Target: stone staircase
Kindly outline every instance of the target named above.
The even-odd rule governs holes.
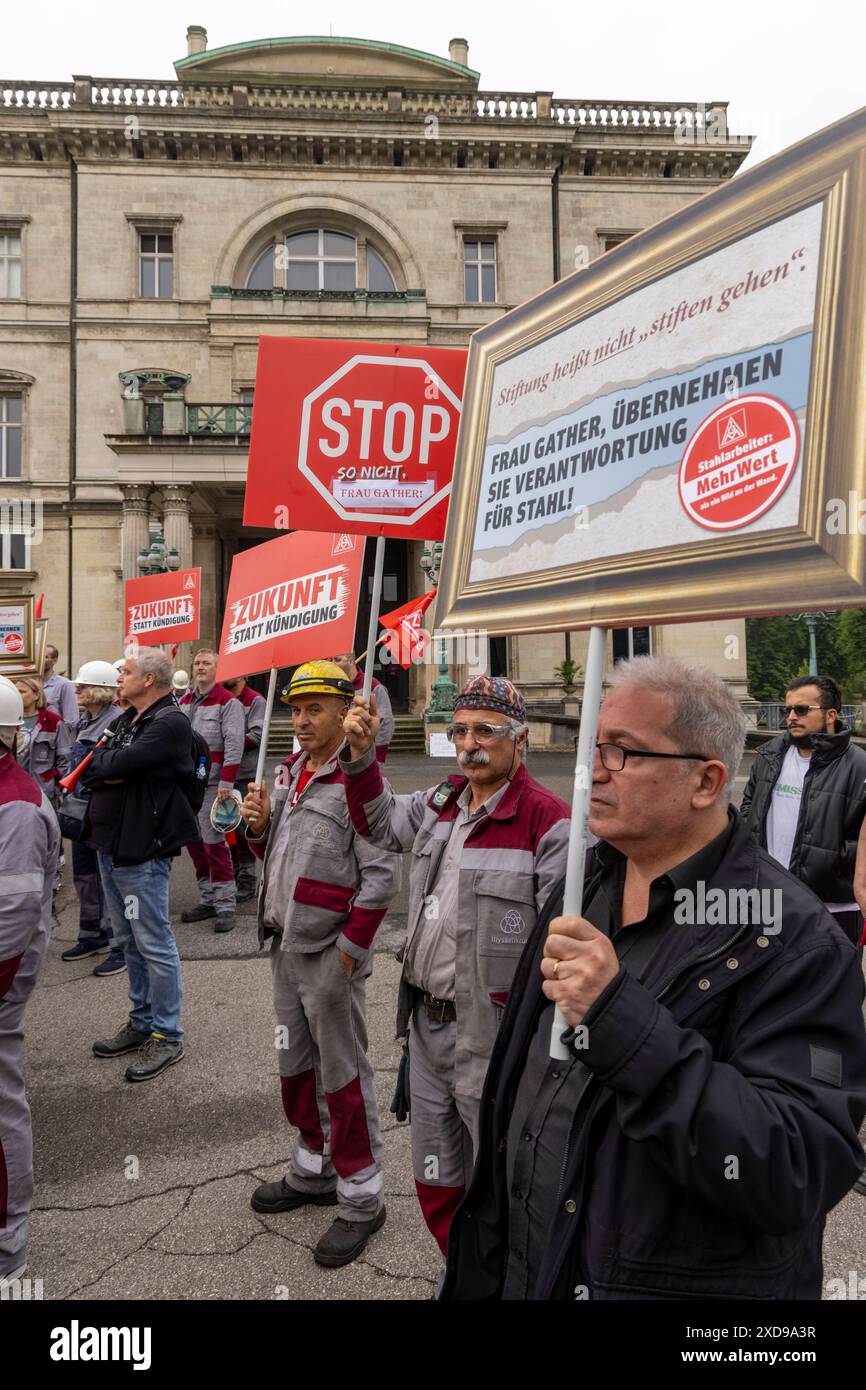
[[[406,754],[423,755],[425,750],[424,725],[422,720],[409,716],[396,716],[395,721],[395,731],[390,750],[391,754]],[[291,720],[275,711],[272,718],[268,742],[268,757],[284,758],[291,752],[293,740]]]

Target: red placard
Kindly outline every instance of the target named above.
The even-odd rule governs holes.
[[[298,531],[237,554],[233,560],[217,666],[217,681],[325,657],[335,651],[347,651],[353,648],[365,542],[353,535]]]
[[[127,580],[125,589],[127,641],[137,641],[141,646],[157,645],[197,639],[199,635],[201,570],[197,567],[168,573]]]
[[[440,540],[444,535],[467,358],[466,350],[349,341],[264,337],[260,338],[244,517],[244,525],[310,529]]]
[[[695,522],[709,530],[734,531],[757,519],[779,499],[791,480],[799,455],[799,434],[795,416],[783,402],[770,395],[754,394],[735,398],[710,413],[689,440],[680,465],[679,492],[682,505]]]

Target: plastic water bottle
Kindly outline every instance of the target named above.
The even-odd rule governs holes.
[[[195,771],[195,777],[199,780],[205,780],[207,776],[206,761],[204,755],[199,755]]]

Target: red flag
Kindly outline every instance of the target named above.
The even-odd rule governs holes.
[[[393,659],[404,669],[408,669],[425,651],[429,642],[429,636],[421,627],[421,618],[435,597],[437,590],[435,588],[400,607],[379,617],[379,623],[394,635],[385,639],[383,645]]]
[[[38,598],[35,607],[35,618],[38,620],[42,618],[42,612],[44,597],[44,593],[41,593]]]

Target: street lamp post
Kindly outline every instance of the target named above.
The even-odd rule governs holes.
[[[143,576],[179,571],[180,565],[180,558],[177,549],[167,550],[162,532],[157,531],[152,537],[149,549],[142,548],[139,552],[137,559],[137,567]]]
[[[795,619],[805,622],[809,636],[809,674],[815,677],[818,673],[816,634],[818,619],[824,619],[829,615],[821,611],[797,614]]]
[[[458,687],[449,677],[446,638],[440,638],[439,671],[437,678],[432,687],[430,701],[424,716],[429,723],[450,723]],[[438,584],[443,551],[443,542],[434,542],[430,549],[425,547],[419,564],[433,586]]]

